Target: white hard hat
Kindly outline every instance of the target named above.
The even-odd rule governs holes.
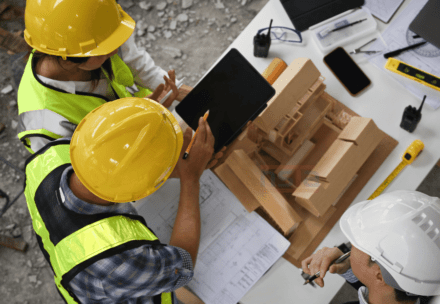
[[[415,191],[394,191],[380,196],[370,201],[361,202],[349,208],[342,216],[340,222],[341,229],[352,244],[360,250],[371,256],[380,266],[385,283],[397,289],[416,295],[427,296],[440,295],[440,199]]]

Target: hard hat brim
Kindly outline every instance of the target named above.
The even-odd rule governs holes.
[[[339,222],[341,230],[348,239],[352,245],[353,245],[361,250],[365,252],[365,249],[357,242],[355,237],[352,231],[351,227],[349,223],[349,219],[353,217],[353,215],[354,215],[368,203],[371,201],[367,200],[366,201],[360,202],[352,206],[344,212],[344,213],[340,219]],[[369,254],[368,252],[365,253]]]
[[[124,10],[120,10],[121,15],[122,15],[120,24],[111,35],[101,42],[99,44],[96,48],[86,53],[66,54],[62,54],[58,51],[44,48],[32,44],[27,37],[26,31],[24,37],[26,42],[32,47],[38,51],[46,54],[59,56],[78,57],[85,57],[100,56],[109,54],[118,48],[128,40],[133,33],[136,25],[136,23]]]
[[[95,49],[89,52],[87,56],[95,56],[106,55],[112,52],[118,48],[128,40],[133,33],[136,25],[135,21],[125,12],[121,9],[122,19],[120,25],[116,29],[113,34],[109,36],[106,40],[102,41],[99,46]]]

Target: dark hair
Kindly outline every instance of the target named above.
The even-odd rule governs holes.
[[[59,56],[51,55],[35,51],[33,57],[33,65],[35,66],[41,60],[47,57],[57,62],[59,66],[63,68],[59,60],[64,60]],[[96,88],[98,84],[100,79],[104,77],[103,70],[100,68],[91,71],[92,79],[92,92]],[[111,80],[113,80],[114,76],[112,71],[110,58],[108,58],[101,67],[105,70]],[[66,57],[66,60],[70,61],[70,62],[78,64],[85,63],[91,57]]]
[[[422,304],[429,303],[429,302],[432,298],[433,297],[425,296],[416,296],[418,295],[410,296],[406,294],[407,293],[398,289],[394,288],[394,292],[395,300],[398,302],[403,302],[401,303],[417,301],[415,300],[420,299],[420,303]],[[373,266],[373,264],[377,264],[376,262],[372,260],[371,256],[370,255],[369,263],[369,267]]]

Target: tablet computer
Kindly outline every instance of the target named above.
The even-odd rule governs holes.
[[[198,120],[209,110],[210,112],[207,120],[215,138],[215,144],[214,148],[216,152],[233,141],[241,132],[247,122],[257,117],[265,108],[267,103],[275,94],[275,90],[264,78],[245,58],[237,49],[231,49],[205,76],[176,107],[176,111],[185,122],[195,131],[198,126]]]

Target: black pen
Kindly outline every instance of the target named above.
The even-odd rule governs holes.
[[[408,46],[404,48],[389,52],[384,54],[384,58],[388,58],[396,56],[403,52],[407,50],[410,50],[416,48],[425,44],[426,43],[428,43],[425,41],[423,42],[422,42]]]
[[[347,259],[350,255],[351,251],[348,252],[341,256],[329,265],[331,266],[331,265],[340,263]],[[311,282],[320,276],[320,271],[319,271],[307,280],[305,282],[303,285],[305,285]]]
[[[362,22],[367,20],[367,18],[363,19],[362,19],[349,24],[344,25],[340,27],[333,29],[332,32],[334,32],[348,27]]]

